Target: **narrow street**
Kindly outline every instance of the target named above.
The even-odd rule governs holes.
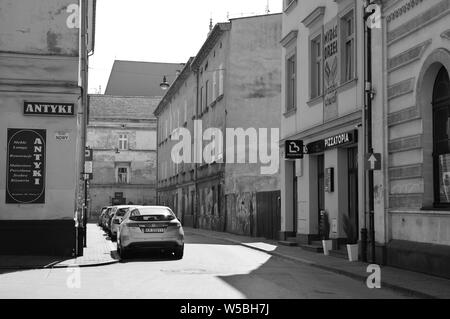
[[[189,232],[186,239],[185,258],[180,261],[172,260],[162,255],[147,256],[143,255],[135,255],[129,260],[112,265],[88,268],[17,271],[0,270],[0,298],[62,298],[66,299],[91,298],[107,299],[111,298],[130,299],[241,299],[326,298],[403,298],[406,297],[386,289],[371,290],[366,287],[365,283],[326,271],[292,262],[241,246],[218,240],[208,238]],[[75,286],[79,277],[80,288]]]

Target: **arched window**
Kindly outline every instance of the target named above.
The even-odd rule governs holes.
[[[450,207],[450,83],[448,71],[443,66],[438,73],[434,86],[433,93],[433,147],[434,170],[434,186],[435,206],[439,207]]]

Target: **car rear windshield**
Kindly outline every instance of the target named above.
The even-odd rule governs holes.
[[[124,217],[127,212],[129,211],[129,208],[121,208],[123,209],[119,209],[116,213],[116,216],[119,217]]]
[[[134,211],[133,210],[133,215],[135,215],[130,217],[131,220],[136,221],[168,221],[172,220],[176,218],[174,214],[170,211],[164,208],[144,208]]]

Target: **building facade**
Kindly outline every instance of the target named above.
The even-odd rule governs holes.
[[[191,58],[173,83],[155,111],[155,115],[158,119],[158,203],[164,205],[171,207],[185,226],[193,227],[195,223],[194,220],[196,204],[195,164],[190,162],[176,164],[172,159],[172,150],[176,143],[170,139],[176,129],[181,128],[188,129],[192,138],[194,135],[194,126],[196,115],[197,80],[196,75],[192,72],[191,65],[193,58]],[[193,145],[193,140],[190,140],[189,145]]]
[[[161,98],[141,97],[126,97],[102,95],[89,95],[89,121],[87,137],[87,147],[93,150],[93,178],[90,182],[89,189],[90,203],[89,207],[91,219],[96,220],[102,207],[112,205],[125,205],[131,203],[137,205],[156,205],[156,163],[157,159],[156,150],[157,121],[153,113]]]
[[[447,165],[447,113],[450,92],[449,77],[449,44],[450,0],[416,1],[401,0],[373,1],[368,11],[360,1],[304,1],[286,0],[284,4],[283,37],[283,73],[282,148],[285,153],[285,140],[303,140],[305,145],[304,160],[284,160],[282,167],[282,238],[293,237],[302,244],[310,244],[322,236],[320,224],[322,211],[328,212],[331,224],[331,236],[337,245],[347,239],[343,227],[343,217],[347,214],[359,231],[367,228],[369,235],[368,246],[364,247],[359,235],[360,253],[366,247],[370,261],[442,276],[449,277],[449,233]],[[369,176],[370,154],[377,154],[378,167],[373,173],[373,221],[371,217]],[[369,117],[365,107],[371,97],[371,135],[366,121]],[[365,66],[369,53],[372,63]],[[373,151],[368,147],[370,134]],[[365,49],[369,38],[370,33],[370,49]],[[374,18],[365,23],[364,16]],[[364,84],[365,80],[371,83],[371,87]]]
[[[195,227],[241,234],[272,237],[279,227],[279,190],[278,157],[274,161],[275,171],[270,174],[261,174],[262,166],[258,160],[250,163],[249,158],[257,153],[258,135],[260,129],[268,129],[266,139],[259,140],[265,147],[273,128],[278,134],[279,124],[278,109],[281,102],[280,96],[281,92],[280,65],[281,48],[279,42],[281,38],[281,14],[232,19],[227,23],[219,23],[212,30],[199,52],[182,73],[184,86],[175,81],[174,87],[158,107],[160,150],[158,163],[160,168],[158,194],[164,203],[166,198],[172,198],[173,205],[180,214],[192,215],[190,221]],[[179,113],[188,121],[185,125],[191,135],[193,151],[191,155],[193,165],[175,165],[169,156],[177,141],[167,142],[174,139],[171,134],[177,127],[169,123],[179,123],[177,108],[183,108],[187,100],[187,111]],[[241,130],[244,139],[234,136],[229,140],[225,137],[227,130]],[[184,191],[174,191],[183,180],[188,186]],[[217,129],[223,134],[210,136],[213,129]],[[256,138],[255,146],[247,141],[252,138]],[[165,166],[173,167],[169,171]]]
[[[283,18],[283,38],[281,42],[283,46],[283,85],[281,117],[281,166],[282,222],[281,239],[294,241],[302,245],[309,245],[318,240],[324,235],[320,226],[322,213],[326,212],[329,217],[331,228],[330,238],[335,242],[335,249],[347,239],[344,230],[344,217],[348,217],[355,229],[359,230],[368,226],[365,214],[364,183],[364,133],[363,129],[364,89],[364,37],[363,2],[351,0],[331,1],[307,1],[285,0]],[[293,160],[285,159],[285,144],[286,140],[302,140],[305,147],[303,159]]]
[[[0,5],[0,147],[3,151],[0,160],[0,233],[0,254],[58,255],[71,256],[76,253],[76,239],[75,220],[76,212],[82,210],[82,187],[81,170],[82,162],[80,154],[85,154],[82,145],[85,108],[83,93],[87,86],[83,79],[88,75],[80,70],[87,70],[87,54],[93,50],[95,1],[47,0],[36,2],[21,0],[1,0]]]
[[[386,115],[383,123],[386,128],[386,151],[389,155],[384,176],[388,184],[386,199],[388,206],[385,221],[387,248],[387,262],[392,265],[423,272],[450,277],[450,211],[448,191],[449,151],[448,146],[449,130],[450,84],[449,80],[450,64],[450,0],[414,1],[382,1],[382,46],[378,51],[385,56],[384,67],[384,111]]]

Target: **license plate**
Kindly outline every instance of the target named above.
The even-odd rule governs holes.
[[[165,231],[165,229],[163,228],[145,228],[144,231],[146,233],[164,233]]]

